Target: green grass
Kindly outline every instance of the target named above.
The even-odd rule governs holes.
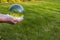
[[[25,3],[21,3],[19,4],[23,5],[24,9],[25,9],[24,14],[25,16],[23,21],[19,23],[18,23],[15,25],[13,25],[5,23],[0,23],[0,36],[2,36],[2,39],[7,40],[60,40],[60,3],[54,2],[28,2],[30,3],[26,2]],[[0,12],[3,13],[9,13],[8,10],[8,9],[11,4],[10,3],[8,4],[0,4]]]

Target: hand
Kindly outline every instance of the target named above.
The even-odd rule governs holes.
[[[0,15],[0,23],[6,23],[15,24],[22,21],[23,20],[23,16],[20,17],[20,19],[17,19],[16,17],[16,19],[12,17],[5,15]]]

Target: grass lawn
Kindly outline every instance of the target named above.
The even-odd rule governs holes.
[[[46,2],[42,1],[43,2],[31,2],[27,3],[29,2],[21,3],[19,4],[23,5],[24,9],[25,9],[24,14],[25,16],[23,21],[19,23],[18,23],[15,25],[13,25],[5,23],[0,23],[0,37],[1,35],[2,39],[7,40],[60,40],[60,3],[56,2],[48,2],[44,1]],[[0,4],[0,12],[3,13],[9,13],[8,10],[8,9],[11,4],[12,3],[7,3],[9,4]]]

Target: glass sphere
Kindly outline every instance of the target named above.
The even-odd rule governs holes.
[[[20,13],[24,11],[24,9],[21,5],[17,4],[12,4],[9,9],[11,11],[16,12],[20,12]]]
[[[10,15],[17,17],[23,15],[22,13],[24,10],[24,9],[21,5],[17,4],[12,4],[9,9],[10,13]]]

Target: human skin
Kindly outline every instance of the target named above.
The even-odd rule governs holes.
[[[16,18],[9,16],[11,15],[4,14],[0,14],[0,23],[6,23],[15,24],[22,21],[23,20],[23,16],[18,17],[21,19],[16,19]]]
[[[15,24],[20,21],[17,20],[12,19],[14,18],[1,18],[0,16],[0,23],[7,23]]]

